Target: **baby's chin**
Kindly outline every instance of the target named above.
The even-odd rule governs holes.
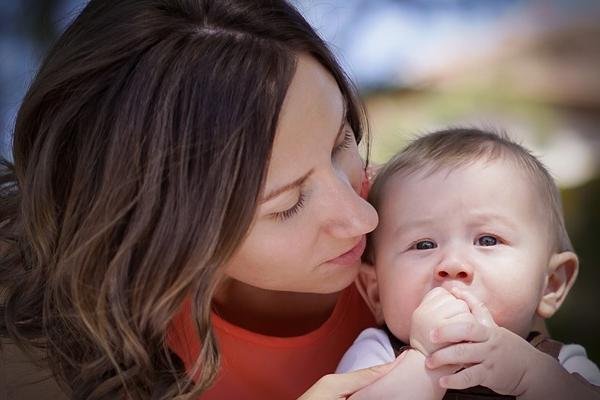
[[[386,325],[387,329],[393,336],[401,341],[406,344],[410,344],[410,330],[405,327],[401,329],[390,327],[389,325]]]

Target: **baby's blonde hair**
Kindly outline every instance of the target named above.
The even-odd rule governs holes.
[[[559,190],[546,167],[527,149],[510,139],[506,133],[470,128],[451,128],[430,133],[418,138],[397,154],[379,171],[369,192],[368,201],[379,211],[385,187],[390,178],[398,174],[407,175],[420,171],[430,175],[441,169],[455,169],[481,160],[490,161],[502,158],[512,161],[527,174],[536,188],[542,206],[546,208],[554,238],[553,248],[556,252],[574,251],[565,226]],[[374,264],[373,233],[369,237],[364,259],[367,263]]]

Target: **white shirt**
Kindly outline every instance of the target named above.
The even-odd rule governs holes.
[[[336,373],[348,372],[390,362],[395,359],[395,354],[390,341],[386,332],[380,329],[372,328],[368,328],[361,333],[344,355],[338,366]],[[585,349],[581,346],[576,344],[567,344],[562,346],[558,358],[560,365],[570,373],[578,373],[590,383],[600,387],[600,371],[596,365],[592,361],[588,359]]]

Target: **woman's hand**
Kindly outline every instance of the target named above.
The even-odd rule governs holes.
[[[394,361],[389,363],[380,365],[343,374],[331,374],[324,376],[320,379],[306,392],[297,400],[329,400],[346,399],[354,393],[376,381],[390,371],[394,365]]]

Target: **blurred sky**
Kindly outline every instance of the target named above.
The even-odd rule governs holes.
[[[537,31],[555,30],[577,18],[596,18],[600,9],[600,3],[596,0],[435,0],[297,0],[294,2],[327,41],[331,43],[338,56],[361,87],[399,85],[411,86],[427,76],[429,72],[456,60],[491,51],[508,35],[531,35]]]

